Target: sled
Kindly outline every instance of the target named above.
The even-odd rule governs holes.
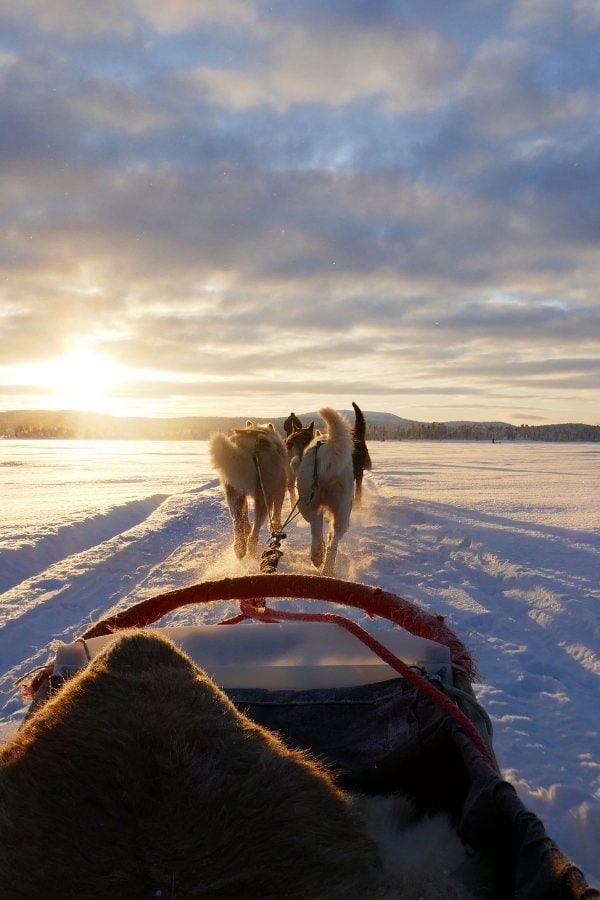
[[[71,643],[58,646],[54,660],[32,681],[29,716],[121,632],[128,629],[157,629],[181,648],[249,718],[330,764],[342,789],[369,795],[406,794],[425,813],[448,811],[462,841],[491,858],[494,865],[494,896],[529,900],[591,900],[600,894],[587,884],[582,873],[548,836],[541,821],[523,805],[512,786],[501,777],[493,748],[492,726],[471,688],[477,674],[469,651],[440,616],[432,615],[403,598],[379,588],[321,576],[270,574],[210,581],[155,596],[97,622]],[[233,601],[237,611],[211,624],[184,626],[160,621],[192,604],[210,608],[216,618],[224,601]]]

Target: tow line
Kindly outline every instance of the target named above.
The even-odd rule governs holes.
[[[291,521],[299,515],[298,504],[298,499],[279,530],[274,529],[271,515],[257,455],[254,455],[254,461],[258,478],[268,515],[271,532],[271,536],[267,542],[267,547],[261,554],[259,570],[261,574],[276,574],[279,561],[284,554],[280,548],[283,540],[288,536],[285,529]],[[322,443],[318,441],[315,448],[312,489],[309,502],[313,499],[318,483],[318,472],[317,463],[318,451]]]

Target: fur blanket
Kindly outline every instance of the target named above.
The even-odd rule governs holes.
[[[149,631],[123,634],[34,713],[0,753],[0,895],[15,900],[134,900],[218,898],[322,898],[443,900],[471,896],[435,872],[435,858],[427,860],[427,874],[407,867],[393,874],[384,868],[375,842],[367,833],[361,808],[336,786],[329,773],[305,754],[288,748],[274,735],[242,716],[212,681],[169,641]]]

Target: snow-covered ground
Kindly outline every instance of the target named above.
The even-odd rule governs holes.
[[[389,589],[441,615],[471,649],[480,671],[475,691],[494,722],[496,755],[506,777],[514,784],[526,805],[542,818],[549,833],[583,870],[592,885],[600,886],[600,448],[591,444],[388,442],[370,444],[374,467],[365,477],[363,509],[353,514],[352,528],[340,547],[337,575]],[[3,507],[0,530],[0,735],[7,736],[22,718],[25,708],[14,682],[17,677],[47,660],[52,640],[70,641],[107,610],[204,579],[245,573],[250,564],[237,562],[232,552],[229,518],[204,442],[80,442],[0,441],[0,483]],[[279,571],[310,572],[307,525],[298,520],[290,527]],[[178,622],[192,621],[200,613],[187,610],[176,617]]]

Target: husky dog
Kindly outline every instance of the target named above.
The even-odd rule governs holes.
[[[332,575],[339,541],[348,529],[353,499],[353,486],[354,482],[352,456],[353,442],[350,424],[346,418],[332,408],[322,408],[320,413],[328,428],[327,437],[315,437],[305,450],[297,470],[298,509],[311,526],[311,561],[325,575]],[[329,519],[330,524],[326,548],[323,539],[323,515]]]
[[[288,455],[289,466],[288,481],[288,488],[290,496],[291,505],[294,506],[297,499],[296,486],[297,472],[304,452],[315,436],[315,427],[313,421],[307,427],[294,427],[286,439],[285,443]]]
[[[210,440],[210,451],[213,464],[219,475],[224,489],[234,528],[234,552],[240,560],[247,552],[256,553],[261,526],[269,512],[274,532],[281,530],[281,512],[288,480],[288,468],[286,448],[283,441],[272,424],[260,425],[247,421],[245,428],[234,430],[230,436],[221,433],[213,434]],[[254,521],[251,528],[248,513],[248,497],[252,497],[254,504]]]
[[[363,475],[365,470],[371,470],[372,465],[368,449],[365,441],[366,429],[366,424],[362,411],[354,401],[352,403],[355,413],[355,424],[353,430],[353,466],[355,486],[354,502],[358,506],[361,504]]]

